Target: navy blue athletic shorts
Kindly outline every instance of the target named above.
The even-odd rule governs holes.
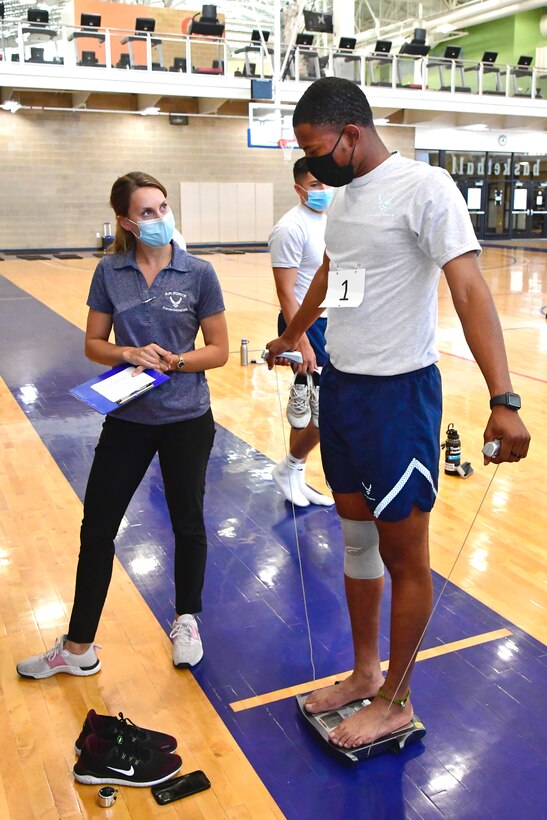
[[[321,436],[320,443],[323,466],[328,485],[334,493],[362,493],[372,514],[381,520],[394,522],[407,518],[415,505],[424,512],[432,509],[437,494],[440,451],[440,429],[442,409],[442,392],[440,371],[434,364],[419,370],[394,376],[381,377],[346,373],[336,370],[330,362],[322,371],[320,397]]]
[[[318,367],[322,367],[330,360],[325,348],[325,334],[327,323],[327,318],[319,318],[307,329],[306,334],[315,354]],[[282,313],[280,312],[278,318],[278,336],[283,333],[287,326]]]

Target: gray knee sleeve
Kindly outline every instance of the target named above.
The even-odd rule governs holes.
[[[382,577],[384,573],[384,565],[380,555],[379,546],[379,536],[376,524],[372,521],[358,521],[341,518],[345,546],[344,565],[344,574],[353,579],[376,579]]]

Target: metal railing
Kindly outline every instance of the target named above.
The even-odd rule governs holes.
[[[262,42],[243,44],[220,38],[108,28],[40,24],[0,19],[0,73],[9,63],[17,62],[21,72],[28,63],[56,66],[61,73],[68,67],[88,72],[92,70],[131,70],[180,72],[185,75],[208,74],[231,79],[276,77],[272,48]],[[492,94],[508,98],[521,97],[543,101],[547,95],[547,69],[516,65],[494,64],[432,56],[366,53],[333,48],[293,46],[281,48],[282,83],[310,82],[323,76],[342,76],[364,86],[381,86],[394,89],[412,89],[426,92],[463,93],[478,95]],[[92,43],[88,50],[82,46]]]

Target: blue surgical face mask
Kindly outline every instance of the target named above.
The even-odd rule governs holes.
[[[157,219],[147,220],[143,220],[136,222],[129,220],[138,227],[140,234],[137,238],[145,244],[154,247],[160,247],[168,244],[172,239],[175,226],[175,219],[171,210],[164,216]]]
[[[331,202],[334,192],[332,188],[328,188],[324,189],[307,190],[307,199],[306,204],[312,209],[318,211],[323,211],[327,209]]]

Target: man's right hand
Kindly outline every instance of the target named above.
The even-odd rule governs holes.
[[[281,353],[297,349],[293,342],[287,340],[283,334],[281,336],[267,343],[265,347],[269,350],[269,355],[266,361],[269,370],[273,369],[276,364],[289,366],[293,364],[290,360],[280,357]]]

